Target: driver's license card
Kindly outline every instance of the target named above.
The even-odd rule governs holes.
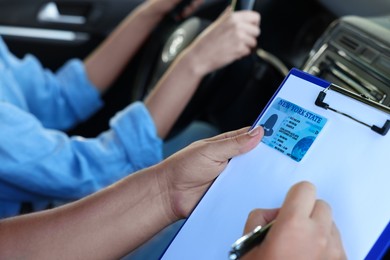
[[[264,135],[262,142],[290,157],[296,161],[300,162],[311,146],[327,121],[327,119],[321,116],[301,107],[281,98],[276,98],[271,105],[258,124],[264,128]]]

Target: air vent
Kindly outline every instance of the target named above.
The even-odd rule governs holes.
[[[357,51],[359,47],[359,43],[357,41],[350,37],[343,35],[338,40],[339,44],[341,44],[341,45],[349,50],[353,51]]]

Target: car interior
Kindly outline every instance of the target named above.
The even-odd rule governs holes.
[[[257,49],[247,56],[206,76],[201,83],[197,91],[171,132],[170,137],[174,136],[195,119],[209,122],[221,131],[228,131],[251,125],[265,106],[291,68],[297,68],[334,83],[342,87],[390,107],[390,1],[386,0],[255,0],[252,8],[261,14],[261,34],[258,39]],[[109,35],[116,25],[144,0],[0,0],[0,34],[14,54],[21,57],[30,52],[38,57],[45,67],[55,70],[71,58],[84,58]],[[189,17],[180,21],[168,15],[158,26],[109,91],[103,96],[106,106],[90,119],[69,131],[70,135],[94,136],[108,128],[108,120],[119,110],[135,100],[142,100],[180,52],[186,47],[230,4],[230,0],[205,0],[199,9]]]
[[[390,104],[389,90],[390,82],[390,3],[384,0],[364,1],[335,1],[276,0],[255,0],[252,8],[261,13],[261,34],[258,40],[258,48],[250,55],[210,74],[204,78],[196,93],[173,129],[171,136],[178,132],[195,119],[208,121],[222,131],[235,129],[252,124],[260,112],[279,85],[289,69],[294,67],[331,81],[336,84],[367,96],[386,105]],[[21,1],[0,0],[0,33],[13,53],[19,56],[31,53],[37,56],[46,67],[55,70],[67,60],[73,58],[84,58],[108,35],[119,22],[143,0],[95,0]],[[191,16],[183,20],[179,20],[168,17],[159,25],[111,89],[104,97],[106,106],[92,118],[68,133],[93,136],[107,128],[107,122],[114,113],[133,101],[143,99],[179,53],[205,28],[213,21],[230,2],[222,0],[205,0],[199,9]]]

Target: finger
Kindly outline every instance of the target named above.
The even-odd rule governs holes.
[[[329,204],[322,200],[317,200],[315,204],[312,212],[311,217],[313,219],[318,223],[319,223],[330,230],[333,223],[332,215],[332,211],[330,206],[329,205]]]
[[[245,127],[240,129],[231,131],[230,132],[226,132],[210,138],[204,139],[207,141],[215,141],[229,138],[235,136],[243,134],[248,132],[250,128],[251,127]]]
[[[257,33],[255,32],[251,32],[255,34],[251,35],[248,33],[242,32],[242,35],[240,39],[240,42],[236,45],[236,47],[240,56],[239,58],[246,55],[250,54],[255,47],[257,46]],[[237,45],[241,45],[241,47],[238,47]]]
[[[239,45],[235,47],[236,49],[235,53],[232,53],[232,60],[239,59],[246,56],[251,53],[252,47],[250,46],[249,39],[245,40],[242,40],[242,42],[236,44]]]
[[[260,28],[261,27],[246,23],[245,24],[244,23],[240,29],[241,32],[253,37],[257,38],[260,34]]]
[[[244,10],[240,11],[236,11],[235,13],[236,17],[237,15],[239,20],[240,19],[243,21],[250,23],[254,25],[260,25],[261,19],[261,17],[259,13],[254,11],[248,10]]]
[[[253,230],[255,227],[259,226],[263,226],[275,219],[277,215],[279,209],[256,209],[251,211],[246,222],[244,230],[244,234],[249,232]]]
[[[243,153],[247,152],[255,147],[260,141],[263,136],[263,127],[256,127],[250,131],[239,135],[233,136],[223,139],[213,141],[209,143],[208,150],[204,151],[208,154],[208,156],[212,158],[216,161],[224,162],[233,157]]]
[[[279,214],[278,218],[284,219],[288,219],[292,217],[306,218],[310,217],[314,207],[316,200],[316,191],[314,185],[308,182],[300,182],[291,187],[286,197],[282,207]]]
[[[341,236],[339,231],[337,227],[333,221],[332,226],[332,228],[330,242],[328,248],[329,255],[328,259],[336,259],[343,260],[347,259],[346,255],[342,242]]]
[[[244,45],[245,43],[246,48],[249,48],[249,53],[252,49],[252,48],[257,46],[257,39],[253,37],[249,36],[246,36],[244,40],[243,41]],[[249,54],[248,52],[247,54]]]

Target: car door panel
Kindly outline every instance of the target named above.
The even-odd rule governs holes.
[[[22,56],[26,53],[32,53],[38,57],[46,67],[55,69],[62,64],[68,59],[74,57],[84,57],[103,40],[120,21],[143,0],[130,0],[126,1],[120,0],[86,0],[82,1],[68,0],[46,1],[48,0],[0,0],[0,33],[10,47],[11,51],[18,56]]]

